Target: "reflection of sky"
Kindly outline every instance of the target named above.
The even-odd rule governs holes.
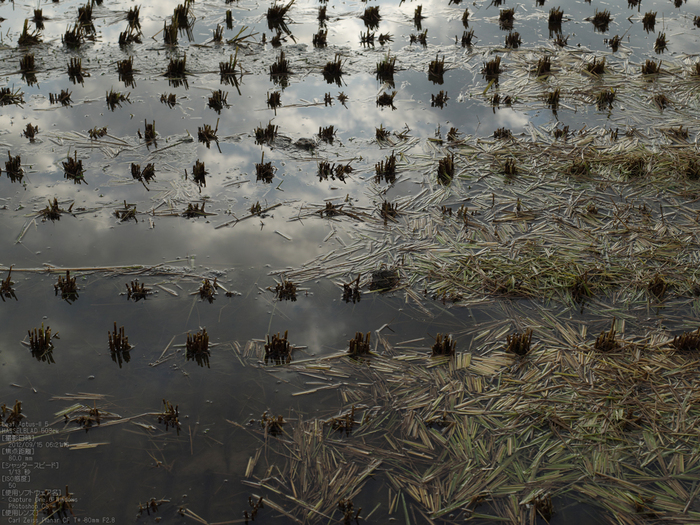
[[[186,332],[206,326],[213,342],[242,342],[289,328],[291,343],[308,346],[308,356],[342,351],[354,332],[373,330],[388,322],[402,340],[467,327],[467,313],[456,310],[431,322],[396,299],[372,294],[353,306],[339,302],[340,290],[329,281],[302,283],[310,291],[294,303],[276,303],[267,288],[276,284],[268,272],[300,265],[342,245],[328,235],[332,222],[315,216],[292,222],[305,207],[348,196],[371,210],[378,200],[370,182],[375,164],[391,153],[373,140],[379,124],[396,133],[408,128],[421,144],[408,148],[407,154],[423,153],[422,145],[440,127],[444,136],[452,125],[464,133],[488,138],[500,126],[522,133],[527,123],[618,126],[627,116],[615,108],[611,117],[579,99],[564,100],[556,118],[537,96],[522,96],[511,106],[493,110],[480,70],[495,45],[501,49],[506,33],[497,26],[498,9],[488,0],[450,6],[443,0],[422,1],[428,48],[409,43],[416,3],[380,2],[382,21],[376,33],[392,33],[392,44],[361,47],[363,2],[328,4],[328,49],[313,49],[318,2],[297,2],[289,13],[297,46],[289,38],[284,47],[294,72],[276,114],[266,106],[266,94],[277,89],[266,74],[281,50],[255,44],[238,52],[244,72],[240,96],[234,87],[219,84],[218,65],[235,50],[230,46],[195,47],[181,34],[178,48],[166,50],[159,33],[178,0],[142,5],[143,42],[121,51],[116,43],[130,2],[104,3],[94,9],[98,40],[70,53],[63,49],[59,39],[83,2],[44,3],[47,22],[36,56],[38,86],[27,87],[16,70],[23,51],[15,46],[24,17],[32,17],[33,4],[0,3],[1,28],[7,46],[0,49],[3,86],[23,89],[25,105],[0,107],[0,151],[21,155],[27,184],[12,184],[4,174],[0,178],[0,265],[39,268],[45,263],[68,267],[169,264],[186,267],[194,255],[194,273],[212,275],[215,270],[226,287],[243,295],[227,299],[221,293],[212,305],[195,300],[197,278],[140,276],[159,293],[135,305],[119,295],[133,276],[111,277],[99,273],[79,278],[80,299],[70,306],[52,294],[55,277],[13,272],[19,302],[1,305],[0,354],[4,381],[0,388],[0,402],[22,398],[29,418],[50,418],[70,402],[47,402],[51,395],[81,391],[104,392],[122,416],[159,409],[163,396],[181,405],[183,413],[212,428],[214,438],[225,443],[224,452],[206,453],[211,442],[193,440],[201,453],[191,457],[189,437],[173,438],[166,459],[179,461],[180,482],[145,467],[152,461],[140,448],[155,445],[121,430],[77,436],[70,440],[112,441],[117,475],[141,482],[120,484],[122,493],[95,498],[112,513],[126,504],[130,520],[138,504],[152,497],[152,486],[167,487],[168,494],[182,494],[201,481],[222,486],[224,479],[238,477],[247,459],[220,415],[241,422],[269,408],[282,412],[294,404],[286,376],[243,367],[225,344],[212,351],[212,370],[201,370],[181,357],[155,368],[148,367],[175,335],[175,344],[183,344]],[[574,50],[579,44],[612,61],[638,64],[652,57],[655,34],[644,33],[640,19],[645,11],[657,11],[657,35],[665,23],[670,48],[661,58],[671,60],[697,47],[697,30],[692,27],[693,2],[676,9],[667,0],[644,3],[641,11],[612,6],[613,21],[607,34],[596,33],[588,20],[597,7],[583,2],[565,2],[563,30]],[[235,22],[224,38],[232,38],[243,24],[271,39],[263,14],[268,5],[239,0],[235,3],[195,2],[195,44],[203,44],[231,8]],[[535,57],[555,50],[548,40],[547,17],[553,1],[539,8],[532,3],[516,6],[514,27]],[[56,342],[55,365],[38,364],[17,341],[43,321],[62,336]],[[389,48],[397,58],[395,110],[376,107],[376,97],[383,89],[373,72]],[[108,357],[106,333],[116,319],[136,346],[131,362],[120,370]],[[55,196],[63,207],[86,208],[87,212],[52,223],[35,220],[19,243],[14,243],[27,222]],[[524,79],[513,55],[499,49],[505,67],[500,88],[502,94],[518,93],[517,83]],[[337,139],[309,153],[288,144],[333,124]],[[172,87],[163,77],[169,58],[187,53],[188,86]],[[346,182],[317,180],[319,161],[351,163],[355,170]],[[325,83],[320,70],[338,51],[346,61],[342,87]],[[77,149],[88,184],[77,186],[64,178],[61,163]],[[213,217],[190,220],[163,214],[204,198]],[[254,143],[253,130],[272,121],[286,140],[262,148]],[[147,190],[130,175],[130,163],[155,163],[156,177]],[[215,226],[246,214],[258,200],[263,206],[283,203],[269,214],[215,230]],[[133,55],[136,87],[128,88],[117,78],[116,62]],[[468,51],[453,43],[464,31],[460,17],[468,7],[476,46]],[[436,55],[445,56],[449,70],[440,86],[428,81],[427,68]],[[262,153],[277,168],[272,185],[255,181],[255,167]],[[202,192],[183,176],[198,159],[204,162],[209,173]],[[197,127],[217,124],[221,150],[197,143]],[[76,55],[90,74],[83,85],[70,83],[65,65]],[[86,494],[89,488],[83,478],[105,483],[105,469],[92,478],[66,468],[60,472]],[[423,172],[399,166],[411,182],[399,185],[388,195],[394,197],[415,190]],[[125,201],[136,204],[139,222],[120,223],[112,212]],[[208,96],[217,88],[228,92],[229,105],[218,115],[206,105]],[[136,133],[144,130],[144,120],[155,121],[159,147],[148,149]],[[105,91],[130,92],[130,102],[112,112],[105,105]],[[72,106],[49,105],[49,93],[72,90]],[[627,33],[618,55],[610,56],[604,39]],[[89,128],[107,126],[110,137],[91,143],[86,137]],[[449,98],[444,109],[431,107],[431,96],[444,89]],[[34,144],[20,135],[28,122],[40,127]],[[162,93],[176,93],[179,103],[172,109],[159,102]],[[82,460],[96,470],[100,459],[86,450]],[[342,236],[352,223],[345,219],[332,223]],[[203,490],[191,496],[206,508],[207,493]],[[319,408],[303,398],[298,405],[309,411]],[[177,298],[156,287],[157,282],[179,293]],[[322,103],[325,92],[335,97],[331,108]],[[346,108],[336,99],[342,90],[349,97]],[[622,92],[619,106],[630,103]],[[30,395],[29,383],[39,391]]]

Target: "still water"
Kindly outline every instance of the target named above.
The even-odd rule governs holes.
[[[269,25],[266,3],[196,1],[188,5],[189,30],[176,30],[177,44],[165,45],[163,26],[171,23],[176,0],[140,6],[140,41],[118,45],[134,2],[96,2],[78,48],[63,42],[85,5],[77,2],[0,3],[0,72],[6,93],[0,111],[0,141],[10,157],[21,156],[22,180],[0,177],[0,278],[13,282],[0,309],[0,402],[4,403],[2,435],[3,523],[42,523],[61,516],[72,523],[242,523],[251,515],[266,523],[353,523],[358,515],[367,523],[452,523],[465,522],[638,523],[662,518],[675,523],[697,523],[697,434],[692,356],[674,355],[667,342],[697,327],[697,181],[677,174],[680,164],[697,153],[699,83],[690,73],[696,61],[698,1],[612,4],[601,2],[345,2],[300,0],[290,5],[279,33]],[[602,172],[578,179],[542,167],[560,151],[552,133],[565,128],[577,145],[570,158],[596,151],[611,157],[642,147],[654,176],[644,181]],[[562,261],[562,279],[601,267],[616,287],[588,301],[531,284]],[[292,363],[265,362],[265,337],[286,333],[294,349]],[[534,330],[532,354],[522,360],[505,351],[507,335]],[[601,357],[592,346],[614,317],[622,351]],[[186,340],[206,329],[211,353],[204,365],[187,359]],[[355,361],[344,355],[355,332],[370,333],[371,356]],[[437,334],[451,334],[458,346],[453,360],[429,357]],[[112,356],[108,342],[116,322],[129,339],[128,361]],[[27,332],[51,328],[52,355],[30,351]],[[25,18],[32,34],[36,8],[45,18],[39,44],[18,46]],[[435,182],[438,162],[456,153],[456,174],[449,188]],[[375,165],[397,157],[396,182],[377,181]],[[490,249],[507,253],[500,266],[471,273]],[[353,167],[344,179],[318,176],[323,162]],[[55,286],[69,268],[78,294],[63,297]],[[395,56],[393,81],[376,79],[377,63]],[[511,154],[521,163],[520,176],[504,177],[500,162]],[[287,279],[297,285],[296,300],[280,300],[274,290]],[[662,74],[650,81],[639,72],[646,60],[661,61]],[[287,81],[269,71],[283,51],[290,65]],[[361,301],[343,301],[343,286],[359,279]],[[72,181],[63,173],[70,158],[82,163],[82,180]],[[155,166],[154,180],[135,180],[131,165]],[[132,301],[126,292],[137,280],[151,291],[144,300]],[[503,60],[497,83],[481,71],[496,56]],[[185,75],[168,78],[168,63],[186,58]],[[323,67],[340,59],[343,75],[326,81]],[[517,240],[540,251],[541,259],[520,258]],[[278,125],[277,137],[261,144],[255,130]],[[256,165],[271,162],[274,176],[267,182],[256,177]],[[359,17],[376,6],[381,18],[373,30]],[[118,63],[133,58],[133,79],[120,79]],[[210,300],[198,293],[206,279],[221,285]],[[226,83],[219,66],[234,57],[236,74]],[[432,61],[445,59],[441,81],[427,75]],[[376,282],[382,271],[399,278],[383,292]],[[542,57],[551,58],[551,76],[533,73]],[[228,103],[217,112],[208,99],[219,89]],[[201,160],[206,168],[205,184],[193,181],[193,168]],[[590,74],[585,67],[605,56],[605,74]],[[646,285],[655,274],[667,275],[663,292]],[[548,21],[555,6],[564,12],[559,32]],[[110,108],[104,96],[111,90],[129,97]],[[83,80],[68,75],[68,63],[80,59]],[[197,139],[207,124],[217,136],[209,145]],[[36,65],[22,74],[19,61],[31,52]],[[183,218],[188,206],[203,206],[207,215]],[[612,16],[607,28],[590,20],[605,10]],[[166,426],[169,404],[178,409],[178,424]],[[504,48],[505,37],[518,32],[519,47]],[[397,204],[398,214],[382,217],[384,202]],[[564,233],[576,219],[587,236]],[[620,263],[613,254],[629,243],[629,258]],[[41,215],[55,197],[59,217]],[[463,204],[470,214],[465,225],[454,217]],[[546,97],[559,87],[562,99],[553,106]],[[499,128],[510,130],[512,139],[493,139]],[[156,141],[146,143],[147,125],[155,126]],[[25,417],[12,424],[16,399]],[[642,19],[656,12],[656,24],[645,29]],[[267,104],[272,93],[280,93],[280,108]],[[379,105],[379,95],[395,93],[389,105]],[[39,127],[32,141],[26,136],[29,124]],[[326,30],[327,46],[312,44]],[[614,92],[610,105],[597,97]],[[218,25],[223,42],[212,41]],[[461,45],[471,30],[473,44]]]

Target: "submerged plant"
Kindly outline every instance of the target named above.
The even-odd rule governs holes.
[[[352,302],[354,304],[361,301],[361,294],[359,286],[360,274],[358,274],[358,277],[349,283],[343,283],[342,285],[343,287],[342,300],[346,303]]]
[[[129,98],[130,93],[124,94],[120,92],[114,91],[112,87],[109,92],[106,93],[106,103],[110,110],[113,111],[118,107],[121,107],[122,102],[131,102]]]
[[[21,159],[20,155],[12,156],[10,151],[8,151],[8,159],[5,163],[5,170],[8,177],[12,182],[21,182],[24,176],[24,172],[21,166]]]
[[[205,365],[210,369],[210,365],[209,361],[211,354],[209,347],[209,336],[204,328],[203,330],[192,335],[188,332],[186,343],[186,359],[196,361],[201,368]]]
[[[276,116],[276,109],[281,106],[281,93],[278,91],[274,91],[267,94],[267,106],[271,109],[273,109]]]
[[[8,105],[21,105],[24,101],[23,97],[24,93],[18,88],[16,91],[12,91],[9,87],[2,87],[0,90],[0,107]]]
[[[194,23],[194,19],[191,8],[194,0],[185,0],[183,4],[178,4],[175,8],[171,20],[171,26],[177,30],[186,34],[189,41],[193,41],[194,37],[192,32],[192,28]]]
[[[594,344],[594,349],[599,351],[608,352],[618,349],[620,345],[616,339],[615,320],[613,317],[610,330],[606,332],[604,331],[599,335]]]
[[[390,106],[394,111],[396,108],[393,103],[393,101],[397,93],[398,92],[394,91],[390,94],[386,92],[383,92],[377,97],[376,104],[379,107],[385,107]]]
[[[397,205],[387,201],[383,201],[379,209],[380,215],[384,220],[384,224],[386,225],[388,220],[391,219],[393,220],[398,214],[398,209]]]
[[[614,89],[610,88],[612,89],[601,91],[596,97],[596,104],[599,111],[612,110],[613,104],[616,97],[616,93]]]
[[[133,75],[133,56],[131,56],[127,59],[123,60],[117,62],[117,69],[119,77],[119,80],[124,82],[126,87],[135,87],[135,83]]]
[[[653,101],[656,107],[661,111],[671,104],[671,102],[665,94],[661,93],[658,93],[653,96]],[[672,131],[670,134],[676,135]],[[677,129],[673,131],[678,131]]]
[[[378,40],[379,44],[383,46],[388,42],[393,42],[393,39],[391,34],[387,33],[380,33],[378,36]]]
[[[700,328],[693,332],[685,332],[678,336],[674,337],[670,344],[673,347],[677,350],[687,352],[700,350]]]
[[[549,31],[557,33],[561,33],[561,26],[564,12],[558,7],[554,7],[550,9],[548,21],[548,25]]]
[[[272,30],[285,25],[285,18],[288,12],[296,0],[290,0],[290,2],[286,4],[281,4],[276,2],[268,9],[267,14],[268,27]]]
[[[647,290],[649,294],[658,300],[662,300],[668,287],[668,283],[657,273],[651,281],[647,285]]]
[[[273,125],[270,121],[266,127],[259,126],[255,130],[255,141],[257,145],[261,145],[267,143],[268,145],[273,143],[276,137],[278,132],[279,126]]]
[[[168,94],[163,93],[160,98],[160,102],[165,104],[172,108],[176,105],[177,105],[177,98],[176,94],[172,93]]]
[[[700,77],[700,61],[698,61],[692,66],[691,71],[691,76],[698,77]]]
[[[312,43],[314,47],[319,48],[327,46],[327,37],[328,31],[326,30],[320,29],[317,33],[313,35]]]
[[[114,213],[115,217],[119,219],[122,222],[126,222],[132,219],[136,222],[138,222],[137,215],[136,204],[129,204],[124,200],[122,209],[116,209]]]
[[[431,61],[429,65],[428,72],[428,76],[429,80],[440,85],[444,83],[443,77],[445,70],[445,58],[439,59],[437,54],[435,60]]]
[[[88,77],[90,76],[82,67],[82,62],[80,58],[74,57],[70,59],[67,70],[69,78],[73,84],[77,83],[84,84],[84,77]]]
[[[528,354],[531,348],[532,333],[534,332],[529,328],[523,333],[516,332],[511,335],[507,335],[507,342],[506,351],[510,352],[522,357]]]
[[[87,184],[84,178],[84,171],[82,164],[82,160],[77,160],[77,151],[74,151],[74,157],[68,156],[66,161],[62,161],[62,165],[64,170],[64,177],[69,180],[72,180],[76,184],[84,183]]]
[[[130,26],[128,26],[127,29],[119,34],[118,43],[121,49],[134,43],[142,43],[141,34],[139,30],[136,30]]]
[[[438,333],[435,342],[432,347],[431,352],[432,357],[445,356],[453,356],[455,353],[456,343],[449,334],[443,337],[440,333]]]
[[[560,94],[560,88],[557,88],[553,91],[545,94],[545,101],[548,107],[550,107],[554,112],[558,109]]]
[[[69,303],[78,299],[78,291],[79,289],[77,285],[76,278],[70,276],[70,270],[66,270],[66,274],[65,279],[59,275],[57,283],[54,286],[55,290],[55,294],[57,297],[60,290],[61,298]]]
[[[333,125],[325,127],[319,127],[319,131],[318,136],[319,134],[320,139],[330,144],[332,144],[334,140],[335,134],[335,129]]]
[[[515,10],[513,7],[508,9],[501,9],[499,15],[499,25],[501,29],[508,30],[512,30],[514,21],[514,16]]]
[[[612,19],[611,16],[610,11],[607,10],[599,11],[596,8],[594,16],[591,20],[596,30],[602,32],[606,32],[610,23]]]
[[[360,42],[362,46],[374,46],[375,34],[376,33],[368,31],[365,33],[361,32],[360,35]]]
[[[564,168],[563,173],[568,176],[575,177],[585,177],[591,174],[591,167],[588,161],[576,158],[569,164]]]
[[[297,286],[293,282],[283,279],[282,282],[276,284],[274,292],[276,298],[280,301],[290,301],[295,302],[297,299]]]
[[[131,7],[127,13],[127,22],[130,28],[139,31],[141,30],[140,19],[140,6]]]
[[[482,74],[486,80],[493,80],[497,81],[501,70],[500,66],[502,57],[498,56],[493,59],[489,61],[484,63],[482,70]]]
[[[437,184],[444,186],[449,186],[454,178],[455,173],[454,156],[454,152],[452,155],[448,155],[441,159],[438,164],[437,175]]]
[[[269,68],[271,80],[276,84],[278,84],[284,87],[288,84],[288,75],[292,74],[289,64],[289,62],[286,58],[284,51],[281,51],[277,60]]]
[[[394,76],[396,60],[396,56],[392,57],[388,52],[382,61],[377,63],[375,72],[377,80],[381,82],[387,82],[390,86],[394,87]]]
[[[158,422],[165,425],[166,431],[170,427],[175,428],[178,435],[181,427],[179,420],[179,405],[173,406],[170,402],[163,399],[163,403],[164,409],[162,413],[158,414]]]
[[[19,63],[20,67],[20,71],[24,73],[28,73],[35,72],[35,57],[33,53],[28,53],[21,58]]]
[[[544,56],[539,59],[536,67],[535,74],[538,77],[549,75],[551,71],[551,56]]]
[[[421,44],[422,46],[426,47],[427,45],[427,34],[428,30],[426,28],[425,30],[417,35],[411,34],[410,37],[410,43],[412,44],[417,42]]]
[[[126,284],[127,294],[127,300],[134,300],[134,302],[138,302],[140,300],[145,300],[148,295],[152,294],[152,290],[146,287],[144,283],[139,283],[138,279]]]
[[[49,93],[49,99],[51,104],[57,103],[61,103],[61,105],[66,106],[71,103],[71,97],[72,93],[64,89],[58,94]]]
[[[11,286],[15,284],[11,279],[12,266],[10,266],[7,277],[4,280],[0,281],[0,298],[4,303],[6,299],[15,298],[15,300],[18,300],[16,296],[14,288]]]
[[[568,44],[568,40],[569,36],[565,37],[560,33],[557,33],[553,41],[555,45],[556,45],[563,48],[567,46]]]
[[[395,151],[389,156],[386,159],[375,164],[375,180],[378,184],[383,178],[387,183],[394,184],[396,177],[396,160]]]
[[[40,31],[37,27],[36,31],[30,33],[28,27],[29,20],[25,18],[23,29],[19,37],[18,42],[18,46],[28,46],[35,45],[41,43]]]
[[[186,54],[184,54],[182,58],[178,57],[171,57],[164,75],[168,79],[170,84],[174,87],[178,87],[183,84],[187,86],[186,77],[188,73],[186,65]]]
[[[325,24],[325,22],[328,18],[327,13],[327,6],[323,5],[324,6],[319,6],[318,10],[317,19],[318,19],[321,26]]]
[[[368,29],[376,29],[381,21],[381,16],[379,12],[379,6],[368,6],[360,17],[363,21],[365,25]]]
[[[657,12],[648,11],[644,16],[642,20],[644,30],[648,33],[650,32],[654,32],[656,17]]]
[[[382,124],[381,123],[379,128],[375,128],[375,132],[376,140],[379,142],[386,141],[390,135],[390,131],[382,126],[384,125]]]
[[[39,361],[50,363],[55,363],[52,354],[54,347],[52,340],[51,330],[48,326],[45,330],[42,322],[41,328],[32,330],[28,330],[29,344],[32,356],[36,358]],[[21,407],[19,411],[21,414]]]
[[[164,21],[163,34],[164,43],[169,46],[173,46],[177,45],[178,41],[178,28],[176,24],[172,23],[169,26],[166,21]]]
[[[348,342],[349,347],[347,353],[352,357],[358,357],[370,355],[370,338],[371,332],[367,332],[364,336],[361,332],[356,332],[355,337]]]
[[[667,46],[668,42],[666,38],[666,33],[659,33],[655,41],[654,45],[654,49],[657,54],[662,53],[667,50]]]
[[[494,138],[499,140],[504,139],[506,140],[513,139],[513,136],[511,130],[503,127],[501,127],[494,131]]]
[[[49,200],[49,202],[47,206],[38,213],[42,217],[42,221],[51,220],[52,222],[60,219],[61,215],[64,213],[71,213],[74,203],[72,203],[67,210],[60,208],[56,197],[54,197],[53,201]]]
[[[236,51],[236,55],[230,55],[229,61],[219,63],[220,76],[220,80],[222,84],[238,85],[238,81],[236,69],[238,65],[239,69],[240,67],[237,61],[237,49]]]
[[[199,295],[200,299],[205,300],[212,304],[215,299],[216,291],[218,287],[217,279],[216,276],[213,282],[206,278],[203,281],[198,290],[197,294]]]
[[[183,211],[182,216],[189,219],[194,218],[201,217],[205,217],[211,215],[215,215],[205,211],[205,202],[200,203],[188,203],[187,208]],[[227,292],[227,296],[229,296],[231,292]]]
[[[621,39],[622,38],[617,35],[615,35],[615,36],[607,41],[607,42],[611,49],[613,53],[617,52],[621,43]]]
[[[199,142],[204,143],[209,149],[211,142],[218,142],[218,135],[217,137],[219,119],[217,119],[216,128],[213,130],[209,124],[204,124],[203,127],[198,127],[198,138]]]
[[[43,14],[43,9],[39,8],[35,8],[33,11],[33,15],[32,20],[34,23],[37,31],[44,29],[44,23],[47,19]]]
[[[437,95],[431,94],[431,107],[437,107],[441,109],[446,105],[447,100],[450,98],[447,96],[447,92],[441,90]]]
[[[644,75],[655,75],[660,73],[660,68],[661,62],[654,62],[653,60],[647,59],[645,63],[641,67],[641,73]]]
[[[281,414],[277,418],[268,416],[268,412],[264,412],[261,418],[260,423],[264,430],[265,435],[277,436],[283,433],[283,427],[286,423],[286,422]],[[253,510],[251,512],[251,518],[254,522],[254,517],[257,513],[258,508],[262,508],[262,497],[259,498],[258,503],[254,504],[251,499],[249,502]],[[247,517],[247,512],[245,514]]]
[[[509,49],[517,49],[521,45],[522,41],[520,36],[518,32],[512,32],[505,36],[505,47]]]
[[[292,348],[288,341],[288,331],[286,331],[282,338],[279,333],[271,337],[267,334],[267,341],[264,347],[265,353],[264,359],[266,364],[270,361],[274,362],[276,364],[287,364],[291,362],[292,358]]]
[[[605,64],[606,60],[604,56],[600,61],[595,56],[593,61],[585,65],[587,73],[598,76],[602,75],[605,71]]]
[[[114,362],[118,363],[119,367],[121,368],[123,362],[129,363],[130,359],[130,351],[133,347],[128,343],[128,338],[125,334],[123,325],[118,331],[116,320],[114,323],[114,332],[108,332],[108,341],[111,357]]]
[[[71,27],[67,28],[65,32],[62,36],[62,40],[63,44],[69,48],[73,49],[77,49],[84,44],[85,40],[85,30],[83,25],[76,23]]]
[[[224,30],[222,26],[221,25],[217,25],[215,29],[212,30],[212,42],[213,42],[217,44],[222,44],[223,42],[223,34]]]
[[[629,179],[641,178],[647,175],[649,171],[648,168],[648,163],[646,158],[643,153],[635,153],[624,159],[624,161],[619,166],[620,172]]]
[[[555,139],[559,139],[563,138],[566,142],[569,132],[569,127],[568,125],[561,128],[556,128],[553,132]]]
[[[37,126],[32,125],[31,123],[27,123],[27,124],[23,133],[24,136],[30,140],[30,142],[34,142],[36,134],[39,132],[39,127]]]
[[[396,269],[391,269],[384,268],[372,272],[370,286],[369,284],[370,291],[374,291],[385,292],[394,289],[399,284],[400,280],[399,274]]]
[[[539,494],[534,500],[534,506],[537,513],[547,522],[551,520],[554,512],[552,500],[551,495],[547,494]]]
[[[700,161],[699,161],[691,157],[685,164],[682,169],[682,173],[688,180],[695,181],[700,180]]]
[[[147,190],[149,190],[147,185],[150,181],[155,179],[155,171],[153,163],[148,163],[142,170],[140,164],[131,163],[131,170],[132,178],[142,183]]]
[[[201,194],[201,187],[206,187],[206,176],[208,173],[205,168],[205,164],[198,159],[195,163],[192,168],[192,180],[199,188]],[[185,169],[185,178],[187,178],[187,172]]]
[[[264,152],[262,152],[261,163],[255,163],[256,175],[256,182],[261,180],[265,183],[271,183],[274,177],[275,169],[271,162],[264,163]]]
[[[468,31],[464,31],[462,36],[461,39],[461,46],[464,48],[469,48],[472,46],[474,38],[474,30],[470,30]]]
[[[335,54],[335,61],[329,61],[324,67],[322,73],[324,78],[328,84],[334,83],[339,86],[342,86],[343,64],[339,54]]]

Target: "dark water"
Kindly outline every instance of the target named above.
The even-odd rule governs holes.
[[[669,68],[691,64],[698,40],[692,17],[700,11],[697,3],[646,2],[638,9],[593,2],[511,4],[422,2],[428,44],[410,43],[416,2],[379,3],[382,19],[376,34],[391,33],[391,43],[362,46],[364,3],[296,2],[289,12],[289,34],[280,49],[272,48],[265,15],[267,3],[193,2],[193,41],[180,32],[178,46],[164,46],[161,31],[177,2],[141,6],[142,43],[120,48],[117,42],[132,2],[105,2],[94,7],[95,40],[71,51],[60,40],[82,4],[73,1],[40,4],[46,18],[41,44],[23,49],[16,44],[25,18],[33,17],[34,4],[2,2],[1,86],[23,92],[23,104],[0,106],[0,149],[20,156],[25,178],[19,184],[0,176],[0,264],[4,280],[11,265],[16,297],[0,305],[0,401],[9,406],[20,399],[26,431],[40,439],[19,451],[10,441],[20,434],[3,429],[3,523],[32,523],[36,491],[68,489],[74,496],[72,523],[196,523],[186,508],[209,523],[241,523],[250,497],[262,492],[242,483],[249,459],[261,445],[258,423],[244,427],[266,411],[296,421],[331,417],[348,404],[335,390],[292,396],[318,386],[318,379],[281,367],[267,367],[256,357],[244,355],[245,343],[288,330],[297,362],[344,352],[353,333],[380,330],[393,343],[416,340],[428,350],[436,333],[453,333],[462,348],[478,349],[477,330],[512,313],[542,309],[573,323],[591,323],[590,335],[607,326],[609,316],[557,303],[490,301],[471,308],[434,300],[417,285],[420,306],[402,292],[365,294],[358,304],[342,302],[339,283],[352,281],[357,274],[329,269],[296,283],[301,288],[297,302],[277,301],[272,290],[286,272],[366,236],[371,243],[383,226],[376,209],[383,199],[411,199],[426,188],[424,176],[446,152],[428,141],[456,126],[466,136],[490,138],[496,128],[507,127],[517,136],[535,126],[607,129],[683,125],[690,129],[690,144],[698,134],[697,91],[661,113],[649,109],[648,96],[623,90],[613,112],[602,111],[574,86],[556,114],[547,108],[527,69],[546,53],[562,71],[576,61],[604,55],[621,78],[649,58],[666,60]],[[686,297],[663,311],[637,305],[626,309],[629,331],[693,326],[696,310]],[[373,523],[423,521],[417,511],[392,508],[386,482],[378,473],[354,499]],[[226,9],[232,10],[233,30],[224,30],[224,39],[233,38],[242,26],[255,35],[239,47],[240,89],[220,83],[219,64],[237,51],[233,45],[210,43],[213,28],[224,23]],[[566,490],[554,495],[554,523],[599,523],[601,508]],[[147,413],[133,421],[83,430],[58,413],[77,403],[125,418]],[[38,362],[20,341],[43,324],[61,337],[54,340],[53,363]],[[185,359],[185,337],[205,328],[213,344],[209,369]],[[396,186],[374,184],[374,166],[394,150],[407,158]],[[331,220],[307,213],[330,201],[351,204],[372,218]],[[124,326],[131,344],[130,361],[119,365],[111,360],[107,334],[115,325]],[[69,304],[54,293],[58,273],[43,272],[52,267],[74,269],[80,296]],[[498,9],[515,7],[514,27],[524,42],[519,50],[503,50],[506,32],[498,27]],[[551,6],[564,9],[563,36],[570,35],[566,52],[551,44],[547,21]],[[375,80],[374,67],[389,51],[398,58],[394,89]],[[317,179],[318,162],[350,163],[354,169],[345,181]],[[187,85],[173,86],[163,76],[170,58],[187,56]],[[293,72],[283,90],[267,73],[282,49]],[[180,434],[157,422],[165,399],[180,408]],[[320,71],[339,52],[345,62],[341,85],[326,83]],[[327,5],[328,47],[312,47],[319,5]],[[83,165],[85,185],[64,179],[62,162],[76,153]],[[504,56],[500,86],[489,86],[480,69],[494,56]],[[255,144],[254,129],[271,121],[280,128],[273,146]],[[19,71],[19,59],[29,51],[35,54],[37,83],[29,86]],[[155,180],[146,187],[131,177],[130,164],[155,164]],[[136,278],[155,292],[136,304],[125,297],[126,285]],[[276,170],[272,184],[256,182],[255,167],[263,154]],[[426,72],[435,56],[446,57],[444,84],[431,83]],[[88,75],[82,84],[70,81],[65,68],[70,58],[80,58]],[[127,87],[118,78],[116,62],[133,56],[134,85]],[[613,14],[608,32],[597,32],[586,18],[606,8]],[[224,285],[211,304],[196,294],[205,277]],[[471,49],[454,43],[466,31],[461,19],[466,7],[477,41]],[[218,88],[228,92],[228,106],[218,114],[207,106],[207,98]],[[208,148],[197,140],[198,127],[218,125],[219,141]],[[202,189],[184,176],[201,159],[209,173]],[[54,197],[66,212],[53,223],[37,215]],[[104,102],[110,88],[129,95],[129,101],[111,111]],[[203,203],[211,216],[189,219],[179,216],[190,203]],[[155,122],[157,145],[147,146],[136,132],[144,133],[144,122]],[[258,515],[259,521],[285,523],[292,519],[268,507]],[[137,207],[136,221],[121,221],[113,215],[126,202]],[[396,89],[395,110],[376,105],[378,93]],[[657,11],[656,32],[645,32],[640,19],[646,11]],[[374,140],[380,124],[394,133],[393,148]],[[513,97],[513,105],[494,108],[490,99],[495,91]],[[272,211],[233,224],[258,202]],[[653,48],[660,29],[668,34],[668,50],[661,56]],[[265,105],[268,92],[281,91],[282,106],[274,112]],[[70,90],[71,105],[50,104],[48,95]],[[333,144],[318,140],[319,127],[336,128]],[[431,106],[431,96],[444,90],[449,98],[444,108]],[[153,498],[164,501],[157,513],[138,510]],[[87,130],[107,126],[108,136],[90,141]],[[21,135],[28,123],[40,128],[34,142]],[[622,36],[621,49],[613,55],[605,39]],[[305,137],[317,142],[311,151],[294,144]],[[162,93],[178,97],[174,108],[160,102]],[[277,475],[258,466],[255,479]],[[152,367],[167,347],[169,360]],[[323,105],[326,92],[333,98],[332,106]],[[446,204],[462,202],[456,192]],[[392,251],[383,262],[400,260]]]

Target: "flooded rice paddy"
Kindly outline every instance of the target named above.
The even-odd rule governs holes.
[[[699,523],[700,453],[698,404],[700,213],[698,2],[458,2],[212,2],[0,3],[0,140],[5,158],[0,164],[0,370],[3,523],[407,523]]]

